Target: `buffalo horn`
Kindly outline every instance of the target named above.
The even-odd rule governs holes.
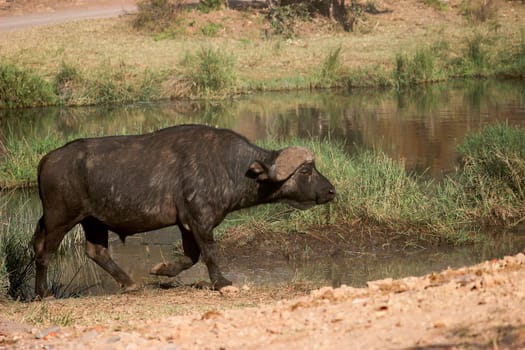
[[[314,161],[314,156],[312,152],[304,147],[299,147],[295,146],[283,149],[279,154],[275,161],[274,167],[274,177],[275,181],[284,181],[294,173],[301,165],[305,163]]]

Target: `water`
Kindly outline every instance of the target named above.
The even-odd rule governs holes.
[[[453,170],[456,164],[456,147],[467,134],[494,122],[504,122],[525,127],[525,82],[474,81],[438,84],[403,93],[388,91],[357,90],[350,93],[341,91],[270,93],[247,96],[238,99],[213,103],[187,102],[167,102],[106,107],[60,108],[0,111],[0,132],[11,137],[23,137],[29,135],[45,135],[52,130],[60,133],[64,138],[81,132],[89,135],[116,134],[126,131],[151,130],[170,125],[194,122],[231,128],[245,135],[254,142],[270,137],[296,136],[301,138],[318,137],[343,143],[350,153],[357,147],[379,148],[395,159],[403,161],[408,171],[414,171],[438,178]],[[290,261],[258,253],[256,259],[245,257],[223,262],[226,276],[239,284],[276,284],[302,280],[323,284],[340,284],[363,285],[367,280],[410,275],[418,275],[451,267],[456,267],[519,252],[524,248],[525,236],[515,233],[495,236],[482,245],[462,247],[434,247],[430,249],[392,250],[387,248],[369,247],[358,253],[347,252],[338,257],[316,261],[305,259]],[[174,229],[165,229],[160,232],[133,236],[123,245],[115,235],[111,237],[110,249],[117,262],[137,279],[147,283],[154,283],[158,280],[147,277],[149,269],[157,262],[170,260],[178,234]],[[62,259],[76,262],[67,264],[68,270],[61,276],[65,284],[75,276],[72,286],[83,293],[106,293],[116,290],[117,286],[105,273],[85,258],[81,247],[73,242]],[[19,192],[12,194],[1,194],[2,225],[16,225],[19,230],[31,232],[41,212],[36,193]],[[206,277],[203,267],[198,267],[181,278],[184,283]],[[80,231],[77,236],[82,240]]]

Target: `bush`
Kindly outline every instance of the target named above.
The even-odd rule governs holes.
[[[83,80],[81,76],[76,67],[70,65],[62,62],[57,73],[54,78],[53,84],[55,92],[59,99],[62,104],[68,104],[72,98],[75,92],[79,87],[79,85],[82,85]]]
[[[310,16],[306,3],[295,3],[293,4],[273,7],[268,14],[268,18],[270,22],[271,27],[274,34],[279,35],[287,39],[295,37],[295,27],[297,20],[305,20]]]
[[[183,1],[181,0],[141,0],[137,2],[137,13],[132,22],[133,27],[137,29],[144,29],[149,31],[158,32],[164,31],[170,27],[182,11]]]
[[[208,13],[215,10],[219,10],[223,5],[224,4],[224,0],[201,0],[196,8],[200,11],[204,13]]]
[[[30,246],[32,229],[28,227],[29,225],[20,217],[15,217],[14,221],[4,222],[0,228],[0,296],[6,297],[8,296],[14,299],[28,300],[31,297],[32,289],[29,282],[34,275],[34,266],[32,258],[32,247]],[[19,229],[12,229],[15,227]]]
[[[494,0],[463,0],[460,5],[460,13],[464,16],[470,21],[476,23],[481,23],[491,19],[495,18],[497,14],[497,7]]]
[[[221,31],[224,27],[222,24],[218,23],[207,23],[200,28],[201,33],[206,36],[213,37],[215,37],[219,31],[220,29]]]

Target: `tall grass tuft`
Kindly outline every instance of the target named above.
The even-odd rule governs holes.
[[[52,105],[56,103],[57,98],[53,90],[53,86],[41,77],[29,69],[18,68],[15,64],[3,61],[0,65],[0,108],[20,108]]]
[[[341,60],[341,45],[336,49],[330,51],[322,63],[319,71],[316,75],[317,85],[324,87],[324,86],[333,87],[339,85],[343,80],[343,66]]]
[[[461,182],[466,196],[466,206],[473,213],[488,223],[512,224],[525,218],[525,130],[509,126],[503,123],[487,127],[479,132],[468,135],[463,143],[457,148],[461,159],[461,167],[457,181]]]
[[[64,141],[57,133],[51,132],[44,136],[38,135],[36,130],[33,130],[31,135],[25,138],[20,139],[12,133],[5,134],[5,147],[8,151],[0,164],[0,189],[7,189],[17,187],[27,187],[35,185],[36,181],[36,170],[39,160],[49,151],[62,145]]]
[[[419,48],[412,57],[402,53],[396,55],[393,73],[393,79],[397,88],[400,88],[418,84],[430,82],[434,80],[434,59],[430,50],[423,48]]]
[[[199,95],[212,96],[218,96],[225,95],[231,91],[236,80],[234,68],[235,64],[233,56],[226,53],[219,49],[214,49],[210,47],[203,47],[194,55],[188,54],[182,63],[189,67],[189,79],[194,82],[193,91]]]
[[[32,255],[31,238],[33,230],[31,218],[21,215],[11,215],[7,216],[1,215],[10,219],[0,221],[0,298],[10,297],[14,299],[28,300],[31,296],[32,290],[30,282],[34,274],[34,265],[32,262]],[[0,198],[0,213],[5,213],[7,202],[5,198],[10,196],[4,196]]]

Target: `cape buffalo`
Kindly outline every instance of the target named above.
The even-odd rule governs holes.
[[[50,256],[55,252],[66,233],[80,222],[85,232],[87,255],[111,275],[126,289],[136,289],[134,281],[112,260],[108,252],[108,230],[115,232],[123,240],[129,235],[173,225],[177,225],[181,232],[184,253],[188,262],[164,274],[173,275],[197,262],[201,256],[207,267],[213,287],[218,289],[231,284],[221,273],[217,264],[217,253],[212,231],[232,211],[264,203],[285,202],[296,208],[305,209],[317,204],[327,203],[335,197],[335,188],[315,167],[313,154],[303,147],[290,147],[275,151],[266,150],[252,144],[244,137],[230,130],[198,125],[180,125],[141,135],[100,137],[77,139],[45,155],[38,165],[38,186],[44,213],[37,224],[33,239],[36,269],[35,293],[40,296],[47,295],[47,273]]]

